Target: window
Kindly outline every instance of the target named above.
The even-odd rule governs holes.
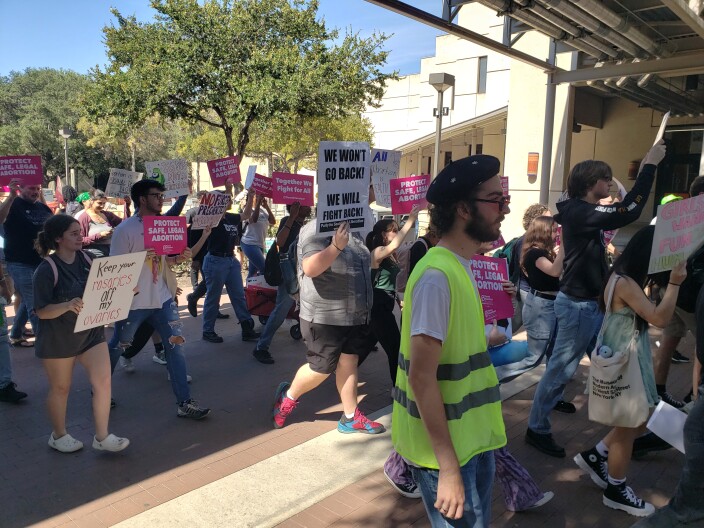
[[[447,166],[452,160],[452,152],[445,152],[444,155],[444,166]]]
[[[481,155],[483,152],[483,144],[479,143],[477,144],[476,145],[476,153],[477,155]]]
[[[488,60],[488,56],[483,56],[478,58],[479,61],[478,64],[477,89],[477,93],[480,94],[486,93],[487,74]]]

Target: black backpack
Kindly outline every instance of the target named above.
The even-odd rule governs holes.
[[[688,258],[686,266],[687,276],[680,288],[677,301],[676,306],[690,313],[694,313],[696,308],[696,303],[698,295],[704,282],[704,243]]]
[[[274,241],[271,246],[266,255],[265,260],[264,273],[263,273],[266,283],[272,286],[278,286],[282,284],[283,280],[280,264],[280,258],[277,243]]]

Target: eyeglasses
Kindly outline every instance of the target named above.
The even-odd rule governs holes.
[[[158,199],[156,200],[161,200],[163,201],[165,197],[165,194],[163,193],[148,193],[148,196],[156,197]]]
[[[494,200],[474,198],[473,201],[480,202],[497,204],[499,207],[499,211],[510,205],[511,197],[506,195],[498,199]]]

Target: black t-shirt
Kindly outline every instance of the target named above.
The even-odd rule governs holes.
[[[41,262],[41,258],[34,248],[34,242],[45,221],[52,216],[51,210],[43,203],[39,201],[32,203],[18,196],[14,200],[4,224],[5,230],[5,257],[8,262],[13,262],[36,266]]]
[[[537,268],[536,263],[539,258],[544,257],[550,260],[550,256],[547,250],[536,248],[531,248],[526,253],[524,261],[524,266],[527,272],[528,283],[531,288],[538,291],[551,292],[558,291],[559,287],[559,278],[551,276]]]
[[[409,268],[408,275],[412,272],[415,266],[425,255],[430,248],[433,247],[429,240],[425,237],[421,236],[411,247],[409,251]]]
[[[290,246],[293,242],[298,236],[303,224],[295,221],[289,230],[285,243],[279,249],[279,253],[283,254],[288,252]],[[277,232],[277,237],[289,218],[289,216],[285,216],[280,222]]]
[[[239,245],[243,231],[241,218],[240,214],[226,213],[218,225],[212,231],[208,241],[208,252],[220,254],[233,254],[235,246]]]

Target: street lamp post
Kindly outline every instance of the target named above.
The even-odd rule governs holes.
[[[75,182],[70,181],[70,176],[68,158],[68,140],[74,132],[67,125],[65,127],[59,130],[59,135],[64,138],[65,160],[65,167],[66,185],[72,185],[75,189]]]
[[[443,104],[443,99],[444,91],[451,87],[454,87],[455,79],[453,75],[442,73],[432,73],[429,77],[429,83],[438,91],[437,106],[434,113],[437,120],[436,125],[435,149],[433,162],[433,179],[437,176],[439,169],[440,145],[441,141],[442,119],[444,111]]]

